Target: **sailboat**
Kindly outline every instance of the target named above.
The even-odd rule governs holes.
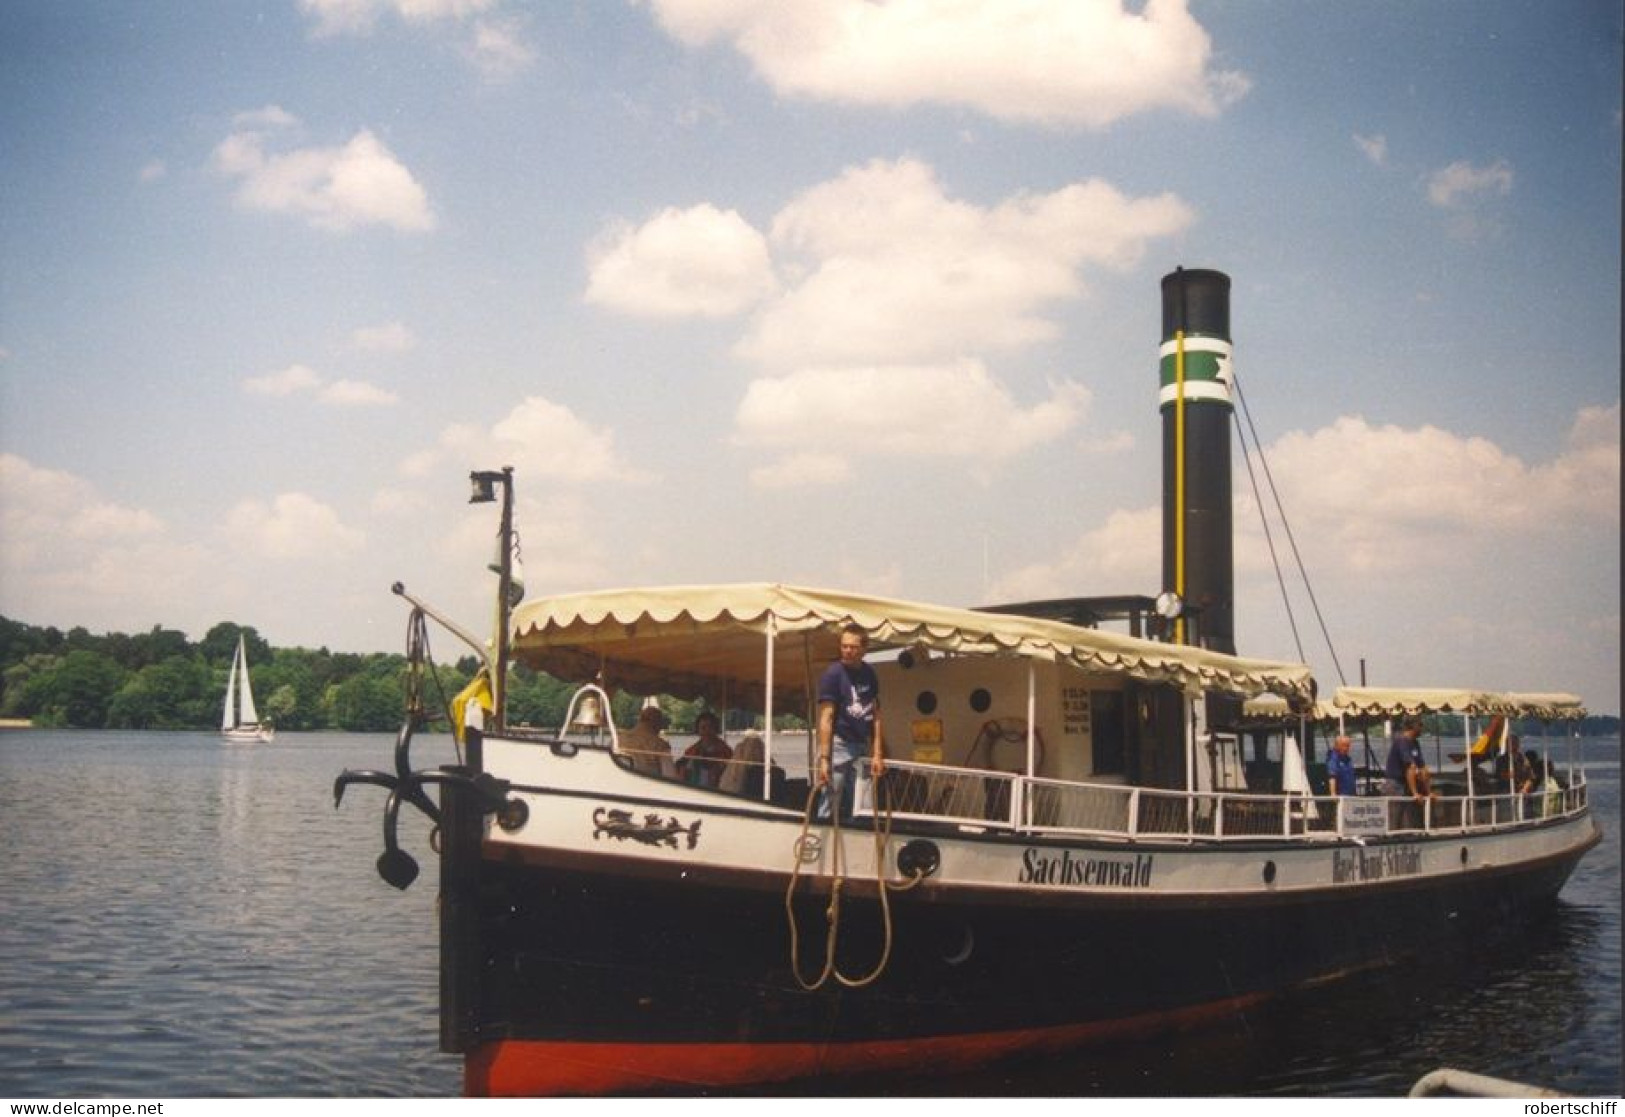
[[[241,633],[229,677],[223,708],[221,730],[224,739],[235,741],[271,741],[274,737],[274,726],[261,722],[253,698],[244,640]]]

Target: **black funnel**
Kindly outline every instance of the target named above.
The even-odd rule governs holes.
[[[1232,505],[1231,482],[1230,278],[1221,271],[1180,269],[1162,278],[1162,323],[1160,407],[1163,419],[1163,590],[1177,593],[1189,610],[1178,635],[1184,642],[1234,654]]]

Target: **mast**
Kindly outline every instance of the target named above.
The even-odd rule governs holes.
[[[473,489],[469,503],[488,503],[497,500],[495,486],[501,484],[501,518],[498,536],[498,558],[491,568],[499,577],[494,619],[492,677],[493,728],[500,730],[505,727],[506,676],[510,655],[509,613],[517,600],[515,594],[519,587],[513,576],[513,467],[505,466],[499,471],[477,471],[469,474]]]

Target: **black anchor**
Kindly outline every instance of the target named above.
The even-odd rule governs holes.
[[[424,789],[426,784],[439,784],[467,791],[476,797],[483,811],[492,812],[502,807],[510,788],[509,783],[482,772],[471,776],[462,772],[439,770],[412,771],[409,754],[411,738],[417,723],[416,715],[409,715],[397,736],[394,773],[371,770],[346,770],[336,778],[334,785],[335,810],[340,804],[346,787],[353,783],[371,784],[389,789],[383,816],[384,851],[377,860],[377,872],[392,887],[403,890],[412,884],[420,871],[416,860],[399,846],[397,838],[398,812],[403,801],[417,808],[438,826],[441,818],[440,810]]]

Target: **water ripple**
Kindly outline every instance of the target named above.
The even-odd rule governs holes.
[[[437,966],[432,880],[400,894],[375,878],[379,808],[360,788],[341,811],[332,810],[331,781],[345,767],[387,766],[393,738],[288,734],[267,746],[225,747],[211,734],[0,732],[0,840],[9,853],[0,896],[0,1096],[337,1097],[451,1096],[461,1088],[459,1060],[437,1052]],[[1620,986],[1619,842],[1615,832],[1581,865],[1552,919],[1513,951],[1447,972],[1438,966],[1370,974],[1173,1039],[1001,1067],[972,1077],[852,1084],[856,1093],[1008,1095],[1394,1095],[1428,1070],[1470,1057],[1475,1069],[1589,1094],[1619,1094]],[[1593,769],[1599,816],[1615,819],[1619,802],[1617,764]],[[424,825],[407,822],[402,841],[428,864]]]

